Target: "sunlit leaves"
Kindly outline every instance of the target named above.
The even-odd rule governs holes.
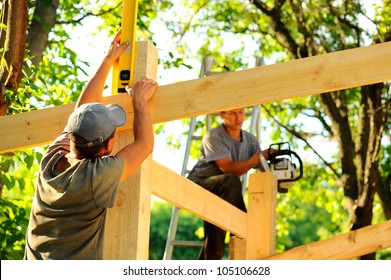
[[[385,40],[382,38],[389,38],[389,37],[391,33],[391,1],[389,0],[383,0],[383,5],[381,6],[376,6],[375,20],[378,24],[377,29],[378,34],[375,39],[381,42]]]
[[[42,150],[27,149],[22,151],[9,154],[4,154],[0,155],[0,165],[1,181],[3,185],[3,192],[0,200],[0,204],[2,211],[0,211],[0,259],[21,259],[24,251],[25,237],[25,232],[27,227],[34,187],[34,183],[37,177],[38,171],[38,163],[42,157]]]
[[[163,256],[164,251],[167,238],[167,234],[169,227],[172,210],[173,205],[159,201],[154,201],[151,211],[151,226],[150,241],[149,245],[150,249],[149,254],[149,259],[154,260],[161,260]],[[176,236],[176,240],[199,241],[196,235],[202,225],[202,220],[196,216],[184,210],[179,211],[178,229]],[[185,247],[175,246],[172,259],[177,260],[197,260],[200,249],[199,247]]]
[[[305,170],[306,178],[314,178],[313,181],[307,179],[298,181],[286,194],[278,194],[276,236],[277,234],[277,249],[281,251],[304,244],[324,239],[347,231],[348,219],[347,211],[343,207],[343,189],[337,185],[334,185],[333,181],[329,181],[332,177],[318,166],[307,163]],[[325,184],[320,184],[323,180]]]
[[[24,251],[24,242],[25,232],[27,227],[28,219],[25,208],[19,206],[8,200],[6,200],[0,197],[0,203],[1,207],[0,216],[0,259],[5,260],[16,260],[20,259],[23,255]]]

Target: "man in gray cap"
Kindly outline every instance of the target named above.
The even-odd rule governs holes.
[[[128,42],[120,44],[120,30],[115,37],[107,54],[95,74],[85,87],[76,104],[76,109],[70,116],[64,130],[49,147],[42,159],[31,211],[30,219],[26,235],[26,245],[24,259],[103,259],[103,239],[106,211],[106,207],[113,207],[119,184],[132,174],[152,151],[154,143],[153,129],[147,102],[153,95],[158,86],[154,81],[144,78],[136,81],[132,88],[127,88],[129,100],[133,104],[134,112],[134,141],[123,148],[114,155],[110,155],[114,145],[116,128],[125,124],[126,118],[126,113],[119,105],[111,104],[106,106],[100,103],[105,82],[111,67],[125,49],[129,46]]]

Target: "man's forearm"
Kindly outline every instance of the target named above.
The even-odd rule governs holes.
[[[135,108],[134,125],[134,141],[123,148],[115,155],[122,157],[124,161],[124,168],[123,172],[121,176],[121,182],[130,176],[140,165],[145,159],[152,151],[154,142],[153,136],[153,132],[152,123],[149,113],[148,108],[141,110]]]
[[[221,171],[226,174],[234,174],[238,176],[240,176],[248,172],[248,171],[256,166],[256,162],[252,160],[250,160],[251,158],[243,160],[235,161],[232,160],[232,158],[224,158],[226,159],[221,159],[215,161]]]
[[[134,126],[133,124],[134,130],[134,141],[140,146],[142,151],[147,155],[151,153],[154,145],[154,138],[152,122],[147,103],[140,108],[134,108]]]
[[[109,73],[110,69],[117,60],[123,51],[129,46],[130,42],[125,42],[120,45],[120,40],[121,30],[117,32],[117,33],[111,44],[110,48],[107,54],[100,65],[98,69],[94,75],[87,84],[83,90],[76,104],[76,108],[83,104],[87,103],[96,102],[101,102],[102,94],[107,77]]]
[[[83,90],[76,104],[76,108],[83,104],[87,103],[96,102],[101,102],[102,94],[106,80],[112,64],[108,59],[104,59],[98,69],[94,75],[87,84]]]

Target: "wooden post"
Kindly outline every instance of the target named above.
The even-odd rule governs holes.
[[[276,203],[277,183],[277,179],[272,172],[258,172],[250,175],[249,180],[248,208],[247,217],[247,227],[246,250],[246,259],[250,260],[263,259],[274,254],[275,246],[275,219]]]
[[[246,239],[243,239],[235,236],[231,236],[230,238],[230,242],[229,247],[230,252],[229,254],[230,260],[245,260],[246,258]]]
[[[133,175],[121,185],[117,195],[115,206],[107,211],[107,216],[105,234],[104,255],[104,259],[148,259],[149,251],[150,208],[151,204],[151,195],[150,176],[152,159],[151,154]],[[157,62],[157,50],[150,42],[145,41],[136,43],[135,69],[134,81],[144,76],[156,80]],[[133,140],[133,130],[125,130],[118,133],[115,151],[132,142]]]

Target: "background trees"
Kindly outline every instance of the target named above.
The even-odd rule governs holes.
[[[288,141],[305,156],[305,178],[285,195],[280,195],[278,207],[278,249],[282,250],[351,229],[359,228],[391,217],[391,160],[389,111],[390,107],[389,84],[377,84],[347,90],[270,104],[262,106],[262,126],[269,138],[263,138],[263,143]],[[263,57],[269,64],[388,41],[391,37],[391,24],[390,0],[378,1],[373,14],[369,13],[368,1],[338,0],[307,1],[287,0],[243,0],[161,1],[140,0],[137,37],[158,43],[160,65],[166,69],[177,67],[181,69],[198,68],[205,54],[215,58],[214,71],[234,71],[254,66],[255,56]],[[72,28],[86,24],[92,17],[98,25],[89,27],[90,33],[110,30],[109,35],[119,28],[121,18],[121,1],[29,0],[4,0],[1,7],[2,21],[0,40],[2,48],[0,114],[14,114],[43,107],[54,106],[75,101],[85,81],[82,77],[90,74],[89,62],[80,60],[76,49],[70,49],[68,42],[72,37]],[[0,155],[0,187],[3,191],[0,202],[4,210],[0,215],[1,258],[18,258],[23,248],[23,239],[37,167],[44,147]],[[169,48],[162,48],[157,29],[159,25],[167,30],[166,44]],[[206,127],[199,122],[199,134]],[[174,141],[181,137],[170,135]],[[159,212],[153,219],[163,215]],[[375,67],[368,62],[368,67]]]
[[[270,57],[277,54],[280,61],[302,58],[376,43],[389,41],[391,37],[389,10],[390,1],[377,2],[381,5],[376,7],[373,17],[367,13],[368,6],[359,1],[286,1],[282,0],[268,1],[193,1],[185,7],[186,12],[181,11],[184,16],[177,15],[179,20],[166,22],[181,43],[189,33],[202,35],[197,38],[202,42],[198,55],[211,55],[216,58],[219,67],[232,72],[244,66],[243,55],[251,42],[256,44],[253,56]],[[327,186],[334,185],[343,187],[345,203],[350,216],[350,229],[357,229],[371,224],[373,217],[374,198],[377,193],[385,215],[389,220],[391,206],[390,201],[389,150],[390,132],[389,119],[390,97],[388,84],[375,84],[352,89],[312,96],[263,106],[264,112],[272,121],[272,125],[284,128],[272,134],[273,139],[288,139],[317,155],[319,160],[315,168],[327,173],[336,182],[326,181]],[[317,138],[330,143],[335,142],[338,146],[336,150],[320,151],[312,145]],[[224,53],[227,37],[232,37],[243,44],[231,53]],[[186,55],[194,55],[189,48],[181,46],[177,51]],[[319,176],[317,172],[313,173],[306,171],[307,176]],[[372,254],[362,258],[373,258]],[[321,183],[316,180],[314,186]]]

